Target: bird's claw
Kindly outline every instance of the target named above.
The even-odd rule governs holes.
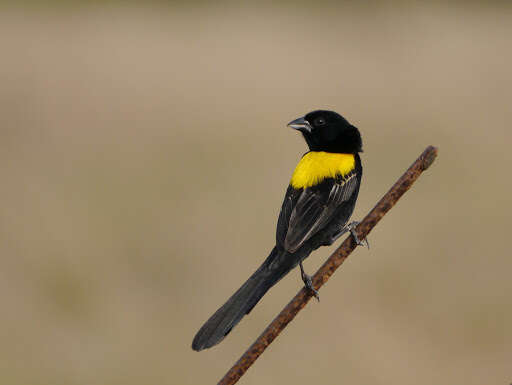
[[[357,235],[356,231],[355,230],[356,226],[361,222],[355,221],[354,221],[349,224],[346,227],[351,234],[354,239],[354,240],[358,246],[367,246],[368,250],[370,247],[368,239],[366,238],[361,241]]]
[[[312,284],[311,276],[304,274],[303,273],[302,278],[306,288],[307,289],[312,292],[313,296],[320,302],[318,290],[317,292],[316,288],[315,290]]]
[[[320,301],[319,294],[317,290],[313,287],[312,281],[312,277],[305,273],[304,269],[302,265],[302,262],[300,262],[301,273],[301,277],[307,290],[309,290],[317,300],[318,301]]]

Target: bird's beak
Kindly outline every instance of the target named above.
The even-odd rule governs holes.
[[[311,133],[312,129],[312,128],[309,122],[302,117],[289,122],[287,126],[300,131],[303,132]]]

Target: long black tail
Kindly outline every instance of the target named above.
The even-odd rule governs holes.
[[[192,343],[192,349],[199,351],[214,346],[224,339],[227,334],[232,330],[245,315],[249,313],[252,309],[271,287],[275,284],[310,253],[297,252],[292,254],[276,246],[264,262],[238,290],[230,297],[226,303],[215,312],[201,328],[196,335]]]

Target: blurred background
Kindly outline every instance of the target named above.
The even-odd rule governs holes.
[[[274,287],[222,344],[199,354],[190,350],[192,338],[201,325],[259,265],[274,245],[276,220],[287,183],[306,146],[299,134],[285,126],[289,121],[317,108],[335,109],[362,130],[364,178],[354,219],[361,219],[429,143],[440,147],[438,159],[371,234],[371,251],[359,247],[321,291],[321,303],[311,302],[239,382],[246,384],[509,384],[512,380],[512,261],[509,242],[512,93],[512,7],[509,2],[364,2],[359,4],[322,2],[207,3],[39,2],[19,3],[4,1],[0,7],[0,307],[0,383],[54,385],[215,384],[303,284],[296,270]],[[318,250],[304,264],[313,273],[334,247]]]

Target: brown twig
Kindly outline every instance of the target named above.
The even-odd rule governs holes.
[[[235,384],[247,370],[305,305],[310,300],[312,293],[303,287],[285,307],[219,382],[218,385],[228,385]],[[424,171],[430,166],[437,156],[437,148],[429,146],[383,197],[356,228],[357,234],[360,239],[364,239],[385,214],[393,207],[403,194],[407,191],[420,175]],[[312,278],[314,288],[318,290],[330,277],[356,247],[353,237],[349,236],[334,252],[319,269]]]

